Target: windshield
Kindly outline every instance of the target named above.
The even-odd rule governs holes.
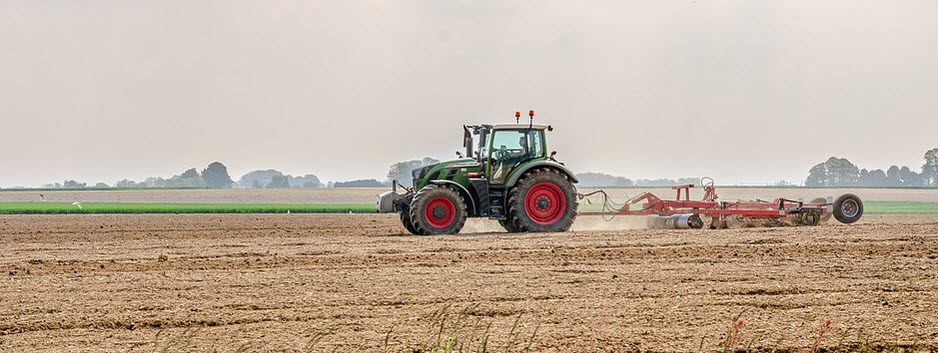
[[[490,151],[491,169],[491,183],[496,184],[503,183],[514,167],[522,162],[532,159],[542,157],[544,153],[542,146],[542,132],[538,130],[496,130],[485,153]]]

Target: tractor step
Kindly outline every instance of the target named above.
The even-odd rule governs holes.
[[[505,202],[505,194],[504,190],[500,190],[490,189],[488,192],[489,198],[488,217],[492,219],[504,220],[507,218],[506,213],[504,208]]]

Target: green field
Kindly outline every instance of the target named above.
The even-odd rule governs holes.
[[[82,203],[80,208],[70,203],[42,202],[9,202],[0,204],[0,214],[76,214],[80,213],[97,214],[146,213],[288,213],[375,213],[375,205],[370,204],[350,205],[315,204],[187,204],[165,203]]]
[[[9,202],[0,204],[0,214],[77,214],[81,213],[96,214],[151,213],[288,213],[350,213],[375,213],[375,206],[371,204],[356,204],[342,205],[320,204],[188,204],[166,203],[82,203],[82,210],[70,203],[42,202]],[[865,201],[864,206],[864,212],[868,214],[938,214],[938,202],[880,201]],[[581,203],[580,211],[601,211],[601,205]]]

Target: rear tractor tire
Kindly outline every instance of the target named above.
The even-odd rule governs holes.
[[[409,217],[416,234],[422,235],[457,234],[465,224],[467,216],[466,203],[459,193],[447,187],[436,185],[427,185],[415,194],[410,206]]]
[[[574,186],[567,176],[553,169],[545,168],[537,168],[525,173],[509,193],[508,204],[509,209],[507,222],[521,232],[563,232],[569,229],[575,221],[578,205]]]
[[[863,204],[859,197],[853,194],[844,194],[835,200],[834,205],[833,215],[839,222],[847,224],[853,223],[859,220],[863,213]]]

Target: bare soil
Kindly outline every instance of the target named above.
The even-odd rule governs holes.
[[[661,230],[627,229],[644,222],[620,216],[612,224],[581,217],[572,232],[553,234],[472,233],[455,236],[399,236],[404,231],[395,215],[291,215],[94,215],[0,216],[0,351],[151,352],[168,344],[173,337],[188,338],[180,351],[231,351],[243,346],[264,351],[299,351],[318,331],[332,330],[314,351],[350,351],[360,346],[366,351],[380,352],[390,329],[389,351],[410,351],[431,338],[432,313],[445,309],[452,325],[463,308],[475,306],[465,318],[464,340],[478,338],[491,323],[491,349],[501,351],[509,341],[527,341],[538,327],[532,351],[697,351],[703,339],[704,350],[716,350],[734,316],[742,313],[744,340],[755,348],[803,350],[826,317],[834,323],[823,346],[834,346],[848,328],[847,342],[869,339],[882,344],[938,346],[938,215],[865,216],[859,224],[812,227],[723,230]],[[467,230],[492,231],[497,223],[472,220]],[[508,338],[513,323],[521,313],[518,339]],[[199,327],[195,334],[180,336],[187,327]]]

